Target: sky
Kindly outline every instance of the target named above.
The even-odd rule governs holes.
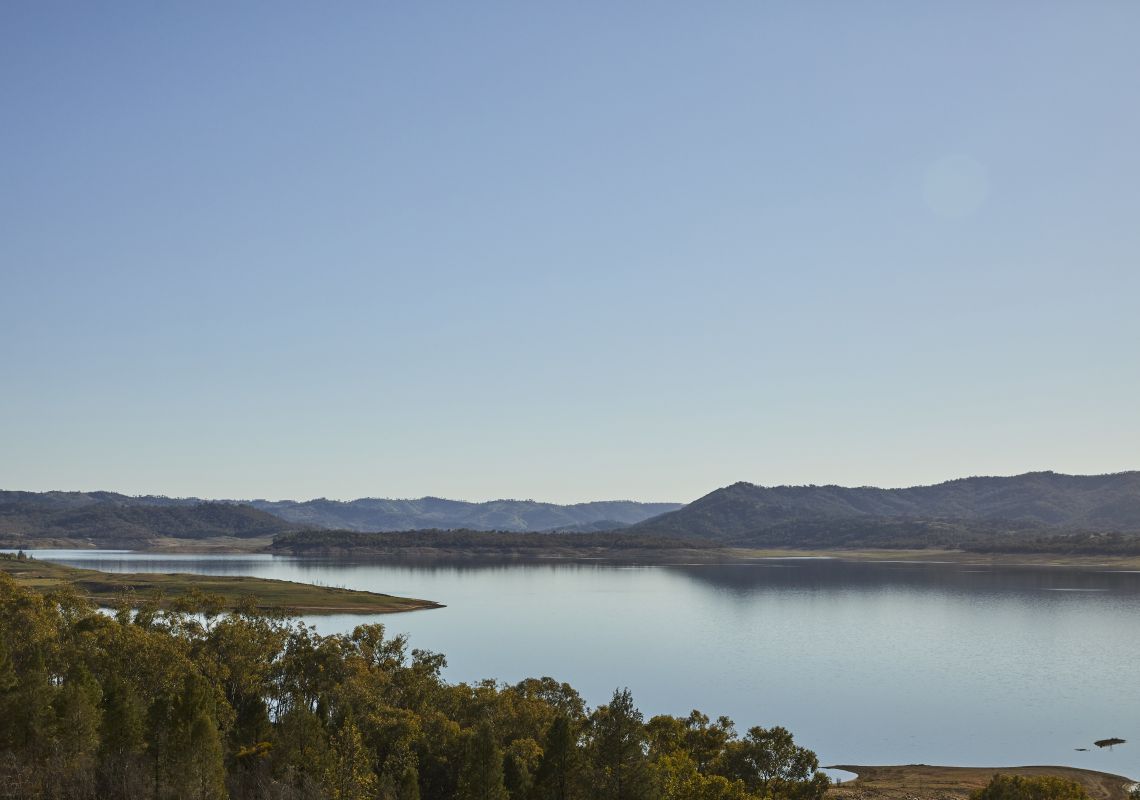
[[[235,498],[398,497],[691,500],[729,482],[906,486],[965,476],[1041,469],[1098,474],[1140,467],[1140,10],[1137,2],[405,3],[66,3],[14,0],[0,4],[0,486]]]

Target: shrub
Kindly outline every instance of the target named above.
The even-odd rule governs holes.
[[[996,774],[987,786],[970,794],[970,800],[1090,800],[1090,796],[1084,787],[1077,782],[1056,777],[1044,776],[1029,777],[1013,775]]]

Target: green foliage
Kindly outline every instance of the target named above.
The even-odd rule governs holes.
[[[647,735],[642,715],[635,707],[628,689],[616,690],[609,704],[599,707],[589,718],[586,735],[587,741],[588,779],[592,797],[602,800],[641,800],[655,796],[657,792],[647,753],[648,745]]]
[[[704,773],[698,770],[696,762],[686,753],[679,751],[660,757],[655,763],[658,774],[662,800],[745,800],[756,795],[749,794],[743,782],[739,780],[731,780],[721,775]]]
[[[728,742],[721,763],[723,774],[730,778],[742,781],[750,792],[792,797],[802,800],[819,800],[829,785],[826,776],[818,772],[818,761],[814,753],[796,745],[790,732],[780,726],[770,729],[752,727],[743,739]]]
[[[465,760],[459,778],[458,800],[508,800],[508,794],[504,782],[502,753],[497,744],[491,721],[485,717],[468,737]]]
[[[542,754],[535,772],[530,796],[535,800],[569,800],[580,796],[578,789],[581,782],[582,769],[581,758],[574,731],[574,723],[568,715],[562,713],[555,717],[549,726],[542,743]]]
[[[1029,777],[1012,775],[996,774],[987,786],[970,794],[970,800],[1089,800],[1089,796],[1085,788],[1077,782],[1056,777],[1048,776]]]
[[[376,777],[370,765],[370,754],[364,744],[360,731],[350,717],[338,727],[331,740],[331,758],[326,774],[325,784],[330,800],[367,800],[373,796],[376,782]]]
[[[646,724],[626,689],[590,713],[573,687],[547,677],[514,683],[449,684],[442,679],[443,656],[409,648],[405,636],[388,637],[382,625],[363,625],[346,635],[320,636],[302,623],[263,617],[251,609],[214,616],[197,613],[207,599],[163,610],[154,605],[139,613],[102,614],[69,593],[34,593],[0,572],[0,786],[12,796],[34,800],[188,800],[321,799],[606,800],[815,800],[814,756],[792,744],[787,732],[754,730],[739,740],[727,718],[713,722],[697,711],[682,719],[659,715]]]
[[[213,800],[226,796],[221,738],[214,712],[215,698],[210,683],[200,674],[191,672],[186,675],[180,692],[169,699],[169,716],[167,720],[168,780],[175,796],[189,800]]]

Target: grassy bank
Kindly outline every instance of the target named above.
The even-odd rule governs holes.
[[[188,574],[111,573],[73,567],[37,560],[18,560],[14,558],[0,558],[0,571],[10,576],[22,585],[42,592],[69,586],[85,597],[102,605],[113,605],[126,596],[134,596],[141,601],[158,596],[162,606],[194,593],[216,596],[226,608],[234,608],[251,602],[261,609],[271,609],[308,614],[352,613],[368,614],[388,613],[440,607],[438,603],[376,593],[251,577],[194,575]]]
[[[1026,776],[1051,776],[1079,782],[1095,800],[1128,800],[1127,786],[1133,782],[1124,776],[1076,768],[1053,766],[1034,766],[991,768],[948,767],[924,765],[878,766],[835,765],[836,768],[858,773],[859,778],[829,789],[828,797],[841,800],[953,800],[967,798],[972,791],[984,787],[996,773]]]

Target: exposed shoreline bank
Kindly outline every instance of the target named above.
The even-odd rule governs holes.
[[[851,561],[942,563],[976,566],[1044,566],[1101,568],[1125,571],[1140,570],[1140,556],[1084,555],[1073,555],[1050,553],[982,553],[958,550],[924,549],[813,549],[809,550],[732,548],[741,560],[752,560],[782,558],[832,558]]]
[[[366,547],[329,548],[294,551],[273,547],[273,538],[222,539],[190,540],[167,538],[155,540],[144,547],[98,547],[92,541],[59,539],[4,543],[7,549],[128,550],[132,552],[160,554],[206,554],[229,555],[268,554],[317,559],[353,558],[381,562],[417,561],[438,559],[470,562],[511,560],[521,563],[612,563],[626,565],[697,565],[742,564],[778,559],[824,558],[850,561],[936,563],[982,566],[1068,567],[1123,571],[1140,570],[1140,556],[1097,555],[1019,552],[1013,553],[983,553],[960,550],[935,549],[749,548],[711,545],[707,548],[686,548],[664,549],[642,548],[555,547],[531,550],[448,546]]]
[[[718,547],[668,550],[583,548],[579,550],[557,549],[536,552],[530,551],[441,547],[405,547],[401,548],[333,548],[296,552],[268,549],[264,551],[299,558],[332,559],[365,559],[381,563],[395,563],[436,559],[471,562],[508,560],[520,563],[608,563],[643,566],[716,565],[743,565],[782,559],[832,559],[846,561],[957,564],[966,566],[1053,567],[1084,568],[1119,571],[1140,570],[1140,556],[1101,556],[1018,553],[979,553],[955,550],[915,549],[901,550],[869,549],[769,549]]]
[[[1039,765],[1007,767],[960,767],[925,765],[868,766],[864,765],[835,764],[828,767],[856,773],[858,778],[833,786],[827,796],[847,800],[915,800],[961,800],[977,789],[984,787],[996,773],[1026,776],[1052,776],[1079,782],[1095,800],[1128,800],[1128,789],[1136,780],[1120,775],[1073,767]]]

